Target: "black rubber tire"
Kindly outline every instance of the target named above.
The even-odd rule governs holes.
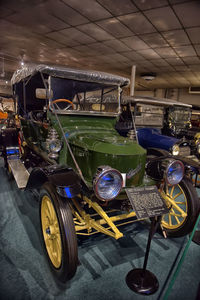
[[[169,237],[179,237],[184,236],[190,233],[192,230],[194,226],[199,213],[200,205],[200,201],[197,194],[196,190],[193,185],[190,179],[189,179],[185,177],[179,184],[179,185],[182,189],[186,197],[187,204],[188,210],[187,215],[183,223],[179,227],[175,229],[171,229],[163,227]],[[162,221],[161,219],[161,223],[162,225]]]
[[[71,279],[75,275],[78,263],[78,256],[77,239],[72,215],[70,207],[66,199],[59,197],[54,186],[47,181],[42,187],[40,194],[40,220],[42,236],[44,243],[45,250],[48,260],[50,266],[54,276],[61,282],[64,283]],[[41,214],[41,210],[42,198],[46,195],[49,197],[52,203],[58,220],[61,240],[62,249],[62,253],[61,264],[59,268],[55,268],[50,259],[47,251],[43,235],[42,228]]]

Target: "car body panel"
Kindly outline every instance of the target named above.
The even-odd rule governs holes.
[[[165,150],[170,151],[173,146],[179,142],[179,140],[173,137],[170,137],[162,134],[160,129],[152,128],[138,128],[137,130],[137,134],[139,142],[140,145],[145,148],[160,148]]]
[[[59,116],[66,137],[72,149],[77,162],[81,169],[85,178],[89,185],[92,185],[92,180],[97,170],[98,166],[107,165],[118,170],[122,173],[128,173],[131,169],[135,169],[140,164],[140,170],[135,177],[127,181],[128,187],[132,184],[136,185],[141,184],[144,174],[146,155],[146,150],[145,150],[135,142],[132,141],[128,138],[121,137],[114,128],[115,118],[109,117],[103,117],[99,120],[95,120],[95,118],[87,116],[88,117],[81,118],[74,115],[69,115],[65,116]],[[59,163],[66,163],[70,166],[73,166],[73,162],[70,154],[63,149],[60,154]],[[52,121],[55,120],[52,114]],[[59,133],[59,129],[57,126],[57,130]]]

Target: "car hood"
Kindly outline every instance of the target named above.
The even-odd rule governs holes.
[[[158,148],[163,149],[169,151],[173,145],[180,142],[180,140],[173,137],[167,136],[160,133],[162,132],[158,129],[154,128],[140,128],[136,130],[138,135],[139,144],[146,149],[149,148]]]
[[[143,148],[136,143],[136,141],[131,140],[118,135],[114,130],[99,129],[95,128],[94,130],[90,129],[89,131],[86,129],[79,130],[75,132],[70,133],[66,132],[66,136],[71,144],[81,147],[90,151],[92,151],[116,155],[125,155],[140,154],[145,152]]]
[[[78,130],[64,131],[70,145],[76,160],[81,170],[86,181],[91,184],[99,166],[107,165],[127,175],[126,186],[129,186],[141,184],[144,174],[146,158],[146,150],[141,147],[137,142],[120,136],[114,129],[98,128],[93,129],[85,128],[79,128]],[[67,162],[71,167],[73,164],[71,156],[67,154]],[[126,174],[136,174],[133,176],[129,176]],[[137,172],[133,171],[137,169]]]

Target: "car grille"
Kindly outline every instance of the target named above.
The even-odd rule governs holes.
[[[191,151],[190,147],[188,146],[184,146],[186,147],[180,147],[180,150],[179,155],[184,156],[189,156]]]

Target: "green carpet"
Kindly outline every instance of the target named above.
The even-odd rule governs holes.
[[[0,299],[51,299],[61,300],[66,299],[91,300],[114,299],[119,300],[138,299],[163,299],[172,274],[172,268],[173,264],[176,266],[182,252],[180,249],[188,241],[188,237],[175,239],[164,239],[157,233],[153,239],[147,268],[156,275],[159,281],[159,289],[154,295],[148,296],[141,296],[131,291],[127,286],[125,282],[125,278],[128,272],[134,268],[142,268],[148,235],[148,222],[138,222],[123,228],[124,238],[117,241],[101,234],[96,235],[91,238],[86,238],[79,243],[79,255],[80,265],[74,278],[63,287],[58,287],[54,281],[50,271],[44,254],[40,232],[38,203],[37,198],[30,193],[18,190],[15,181],[9,181],[3,168],[1,162],[0,169],[0,263],[1,268],[0,273]],[[177,278],[168,299],[186,299],[195,300],[200,279],[200,246],[192,242]],[[176,264],[175,262],[178,252],[179,254]]]

